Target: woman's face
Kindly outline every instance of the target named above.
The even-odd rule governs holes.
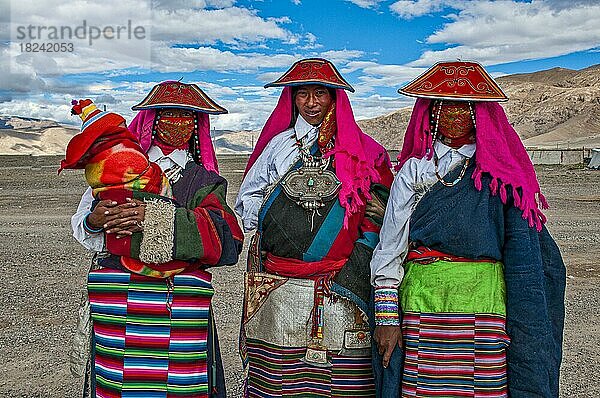
[[[302,117],[311,125],[316,126],[322,122],[333,100],[333,99],[329,91],[325,86],[314,84],[299,86],[295,96],[295,105]]]
[[[172,108],[166,108],[158,111],[155,129],[157,137],[166,144],[175,147],[180,147],[188,142],[195,128],[195,123],[194,114],[191,110]]]
[[[471,110],[468,102],[450,101],[444,101],[441,106],[441,110],[438,109],[439,103],[435,104],[432,110],[432,113],[435,119],[439,111],[438,131],[442,136],[453,139],[456,139],[467,135],[474,134],[474,128],[475,128],[471,114]]]

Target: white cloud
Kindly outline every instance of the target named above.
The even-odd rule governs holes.
[[[306,41],[314,44],[316,37],[308,35],[304,38],[298,37],[280,26],[290,22],[289,17],[265,18],[258,16],[256,11],[233,6],[236,1],[194,1],[156,2],[150,7],[150,2],[143,0],[107,0],[100,3],[92,3],[77,1],[67,4],[60,0],[48,0],[43,8],[31,0],[11,2],[11,31],[13,40],[9,57],[1,59],[3,64],[10,58],[12,70],[18,71],[27,70],[39,76],[58,75],[74,73],[116,71],[131,68],[146,68],[154,67],[160,70],[174,70],[166,64],[183,64],[184,71],[195,70],[194,63],[199,65],[198,70],[209,70],[211,64],[219,71],[250,69],[254,70],[264,64],[281,66],[281,57],[275,56],[270,60],[258,53],[236,56],[234,52],[211,49],[202,43],[228,43],[237,48],[261,47],[266,40],[277,40],[283,43]],[[83,33],[84,22],[87,29],[126,26],[144,28],[143,40],[128,37],[119,39],[98,38],[89,44],[90,36],[72,42],[74,51],[47,53],[22,53],[20,36],[48,36],[49,28],[56,28],[61,32],[75,32],[80,26]],[[196,44],[199,48],[190,50],[175,48],[177,44]],[[257,62],[255,67],[248,67],[249,58]],[[171,57],[176,55],[185,57],[175,62]],[[122,30],[123,35],[129,35],[129,31]],[[207,56],[218,59],[197,58]],[[52,9],[53,13],[47,13],[46,9]]]
[[[237,97],[245,98],[251,96],[257,97],[270,98],[274,95],[272,90],[266,89],[262,86],[233,86],[232,89]]]
[[[152,4],[153,8],[181,9],[184,8],[224,8],[233,6],[236,2],[236,0],[152,0]]]
[[[87,84],[70,84],[57,80],[47,79],[44,88],[36,93],[24,93],[20,95],[15,91],[11,102],[0,103],[0,114],[26,116],[51,119],[68,124],[79,124],[78,120],[70,115],[71,99],[92,98],[100,105],[106,105],[108,110],[116,112],[124,116],[129,122],[135,114],[130,108],[143,99],[157,82],[117,82],[108,80],[100,81],[93,81]],[[208,95],[221,104],[221,98],[238,95],[235,91],[229,87],[207,82],[199,81],[198,84]]]
[[[366,119],[390,113],[404,107],[409,106],[414,103],[414,99],[410,99],[399,95],[396,97],[388,97],[377,94],[363,97],[351,96],[350,98],[356,119]]]
[[[318,38],[313,33],[293,34],[284,27],[292,22],[288,16],[262,18],[255,10],[239,7],[234,0],[186,0],[160,1],[132,0],[127,2],[112,0],[90,4],[78,1],[68,5],[59,0],[48,0],[43,10],[32,0],[13,3],[11,18],[13,30],[17,25],[68,26],[74,28],[86,21],[87,26],[125,25],[128,21],[147,28],[147,48],[140,48],[140,43],[96,40],[91,47],[84,41],[76,42],[76,51],[45,56],[21,55],[14,46],[9,52],[3,51],[3,59],[12,58],[13,62],[9,65],[3,61],[0,67],[0,92],[13,94],[5,99],[0,110],[10,113],[52,118],[64,122],[73,122],[65,111],[74,97],[88,97],[97,99],[129,120],[133,115],[130,107],[144,97],[156,82],[119,82],[111,79],[146,72],[178,72],[209,71],[251,73],[270,68],[280,70],[272,73],[276,78],[293,63],[307,55],[299,54],[261,52],[268,41],[274,40],[284,44],[295,44],[299,51],[319,48]],[[278,91],[255,86],[238,86],[234,88],[199,81],[200,86],[211,96],[230,110],[230,114],[216,120],[217,128],[258,128],[268,116],[277,100]],[[364,52],[344,49],[308,55],[328,58],[340,66],[362,57]],[[60,77],[75,73],[98,73],[87,82],[68,84]],[[231,49],[217,48],[212,43],[226,43]],[[19,91],[23,92],[18,99],[13,96]]]
[[[549,7],[559,10],[561,9],[575,7],[573,6],[588,5],[597,5],[599,1],[595,0],[545,0]]]
[[[349,73],[357,70],[361,70],[365,73],[371,75],[386,76],[401,79],[411,79],[424,71],[424,68],[418,68],[402,65],[379,64],[371,61],[354,61],[347,64],[346,68],[344,68],[342,72]]]
[[[322,47],[322,45],[318,43],[318,41],[317,37],[313,34],[309,32],[309,33],[305,34],[303,38],[306,43],[305,45],[299,46],[300,49],[307,50],[316,49]]]
[[[106,93],[107,94],[102,94],[98,96],[94,99],[94,102],[100,104],[117,104],[121,102],[120,100],[116,99],[113,95]]]
[[[256,79],[261,82],[267,83],[272,82],[276,80],[282,75],[283,71],[281,72],[269,72],[263,73],[257,76]]]
[[[341,50],[331,50],[323,52],[317,53],[313,53],[312,56],[324,58],[332,62],[337,66],[340,66],[337,64],[345,64],[351,60],[359,58],[363,56],[364,52],[356,50],[350,50],[345,49]]]
[[[184,43],[213,43],[220,41],[225,43],[246,42],[253,43],[268,39],[289,40],[293,34],[278,25],[291,22],[288,17],[265,19],[258,16],[255,11],[236,7],[212,10],[183,9],[175,10],[168,9],[154,10],[152,24],[152,36],[154,40]]]
[[[195,2],[196,8],[190,8],[190,2],[182,0],[170,4],[158,2],[154,4],[151,35],[152,53],[145,58],[132,47],[118,52],[108,43],[97,41],[93,46],[81,45],[75,53],[56,54],[51,57],[20,56],[14,48],[11,53],[16,61],[12,66],[4,62],[0,65],[0,72],[20,72],[0,76],[0,92],[16,93],[18,89],[24,91],[18,98],[2,96],[0,112],[58,120],[63,123],[75,123],[68,112],[70,99],[87,97],[95,99],[129,120],[133,117],[132,106],[144,97],[156,82],[123,82],[112,79],[145,71],[168,72],[213,71],[226,72],[255,73],[263,69],[275,68],[277,77],[294,62],[306,56],[305,54],[269,54],[256,51],[266,40],[276,40],[282,43],[307,43],[306,48],[319,48],[316,35],[309,33],[298,35],[292,34],[280,26],[290,23],[289,17],[262,18],[253,11],[231,6],[236,2],[221,2],[220,6],[229,7],[220,10],[216,1]],[[230,114],[213,118],[213,126],[222,129],[257,129],[263,124],[275,105],[280,90],[266,90],[258,86],[229,86],[205,82],[198,82],[208,95],[230,110]],[[80,24],[85,18],[88,25],[116,24],[113,15],[121,15],[119,21],[146,3],[140,0],[134,0],[123,7],[118,0],[110,0],[100,8],[86,11],[77,7],[73,15],[56,0],[50,0],[48,7],[56,7],[56,12],[48,17],[26,0],[23,7],[17,9],[18,20],[41,25],[67,25]],[[343,49],[310,55],[326,57],[340,65],[362,56],[363,52]],[[90,81],[70,85],[60,78],[66,74],[92,73]],[[216,42],[230,42],[237,51],[216,48],[205,43]],[[251,51],[240,51],[244,46],[252,47]]]
[[[14,99],[8,102],[4,102],[0,103],[0,114],[7,115],[25,116],[34,118],[55,120],[64,124],[72,124],[73,120],[70,114],[71,105],[69,99],[64,98],[64,101],[59,101],[58,98],[47,99],[41,96],[32,100]]]
[[[385,0],[345,0],[352,3],[362,8],[373,8],[377,7],[379,3],[383,2]]]
[[[172,72],[208,71],[253,73],[262,68],[285,68],[300,57],[292,55],[267,55],[256,51],[269,39],[283,42],[309,42],[312,48],[317,47],[315,36],[309,33],[300,38],[280,26],[291,22],[290,17],[261,18],[256,11],[235,6],[235,0],[179,0],[171,1],[129,0],[107,0],[100,2],[75,1],[68,4],[61,0],[48,0],[42,8],[33,0],[11,1],[10,25],[6,25],[13,38],[10,49],[0,47],[0,89],[3,101],[22,98],[27,95],[45,94],[47,99],[59,92],[102,95],[106,90],[85,83],[70,85],[60,81],[61,76],[82,73],[101,73],[90,79],[94,80],[145,73],[149,71]],[[81,25],[102,27],[127,25],[128,21],[137,26],[145,27],[146,37],[143,41],[97,39],[90,47],[88,38],[73,41],[74,51],[59,53],[23,53],[19,47],[17,27],[22,26],[21,32],[30,33],[28,26],[33,25],[32,34],[39,34],[37,27],[67,27],[74,30]],[[143,98],[152,84],[136,90],[131,85],[127,89],[117,88],[116,98],[122,95],[120,107],[123,112],[130,112],[127,108],[129,98]],[[239,51],[221,50],[207,45],[197,44],[192,48],[180,48],[175,44],[208,43],[213,42],[229,43]],[[247,52],[239,52],[244,46],[253,48]],[[19,105],[16,112],[28,108]],[[48,29],[44,28],[42,34],[48,35]]]
[[[0,91],[19,92],[27,92],[31,90],[38,90],[46,88],[44,80],[39,77],[31,66],[25,65],[17,71],[13,71],[9,62],[0,62]],[[5,48],[0,51],[0,59],[4,60],[8,60],[8,52]]]
[[[242,98],[230,101],[225,101],[219,102],[229,110],[229,114],[211,118],[211,126],[218,129],[237,130],[260,130],[273,110],[277,102],[280,93],[280,89],[275,89],[267,90],[258,87],[254,88],[266,94],[259,98],[250,100]],[[413,100],[400,97],[388,97],[377,95],[360,96],[355,93],[349,93],[350,99],[356,118],[361,119],[369,118],[389,113],[411,104]]]
[[[220,8],[229,7],[233,6],[236,2],[236,0],[206,0],[206,2],[207,6],[212,7],[216,7]]]
[[[248,53],[236,54],[230,51],[222,51],[218,49],[210,47],[188,48],[177,48],[161,45],[153,49],[154,69],[162,72],[205,71],[240,71],[249,72],[258,70],[260,68],[283,67],[291,65],[298,57],[286,54],[276,54],[272,55],[257,53]]]
[[[434,0],[400,0],[402,1],[397,1],[390,6],[391,11],[402,18],[409,19],[442,10],[445,5],[455,6],[462,1]]]
[[[260,130],[273,110],[280,94],[280,89],[265,90],[261,88],[257,88],[268,95],[254,100],[250,100],[241,98],[231,101],[222,101],[222,105],[229,109],[229,114],[220,116],[211,119],[211,125],[218,129],[239,130]],[[349,93],[350,99],[356,118],[361,119],[369,118],[392,112],[405,106],[409,106],[414,101],[400,96],[396,97],[388,97],[377,95],[360,96],[355,93]]]
[[[57,75],[74,71],[85,72],[149,65],[150,60],[151,10],[149,2],[141,0],[122,1],[110,0],[92,3],[76,1],[67,4],[63,1],[49,0],[41,8],[38,1],[24,0],[11,2],[10,29],[12,41],[10,59],[12,69],[18,71],[27,65],[32,68],[40,76]],[[28,42],[36,40],[40,43],[56,45],[58,50],[50,52],[27,52],[26,47]],[[60,48],[61,42],[65,48]]]
[[[442,50],[431,50],[424,52],[420,58],[409,65],[414,66],[428,66],[440,60],[456,59],[477,60],[485,64],[494,64],[531,59],[552,57],[595,48],[600,44],[600,4],[582,2],[574,7],[557,9],[561,2],[550,3],[545,1],[535,0],[530,3],[507,1],[473,1],[456,4],[462,8],[457,14],[446,16],[452,20],[426,39],[429,44],[444,44],[453,46]]]
[[[301,5],[301,0],[290,0],[296,5]]]
[[[131,121],[135,114],[130,108],[142,100],[157,82],[117,82],[106,80],[82,86],[65,86],[60,90],[55,90],[59,83],[54,82],[54,87],[39,94],[22,95],[14,98],[2,98],[4,102],[0,101],[0,114],[26,116],[37,118],[55,120],[61,123],[79,126],[80,120],[70,115],[71,99],[92,98],[100,105],[106,105],[108,110],[121,114],[127,121]],[[228,110],[229,114],[211,117],[211,126],[218,129],[235,130],[244,130],[259,129],[264,123],[277,102],[280,90],[267,90],[260,86],[236,86],[222,85],[204,81],[195,82],[213,99]]]
[[[368,61],[354,61],[349,63],[342,69],[342,73],[351,73],[359,70],[363,73],[359,78],[360,83],[355,86],[357,94],[363,94],[372,93],[376,87],[399,88],[401,84],[416,77],[424,71],[424,68],[413,67],[402,65],[386,65]]]
[[[277,100],[277,96],[271,96],[253,100],[249,100],[242,98],[237,98],[236,100],[224,101],[221,104],[228,109],[229,113],[225,115],[221,115],[211,120],[211,125],[219,129],[236,130],[234,131],[245,130],[256,130],[261,128],[276,105]]]

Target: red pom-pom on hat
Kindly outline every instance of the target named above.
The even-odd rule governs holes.
[[[84,122],[91,116],[96,114],[100,112],[95,105],[91,99],[84,99],[79,101],[75,100],[72,100],[71,103],[73,106],[71,110],[71,114],[80,116],[83,122]]]

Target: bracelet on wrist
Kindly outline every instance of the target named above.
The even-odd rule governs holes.
[[[394,287],[377,287],[375,290],[375,321],[376,325],[380,325],[399,326],[400,324],[399,318],[398,297],[398,289]]]
[[[90,227],[89,223],[88,222],[88,218],[91,213],[88,213],[84,219],[83,222],[83,226],[85,231],[89,233],[99,233],[103,231],[105,229],[102,227],[97,229]]]

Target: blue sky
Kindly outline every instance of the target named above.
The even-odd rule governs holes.
[[[163,0],[46,1],[42,8],[33,0],[0,0],[0,114],[50,118],[64,123],[77,122],[69,115],[70,99],[89,97],[130,119],[134,113],[130,110],[159,81],[171,79],[197,83],[214,99],[229,110],[230,114],[212,118],[213,127],[235,130],[260,128],[277,100],[279,89],[262,89],[263,85],[279,76],[297,59],[315,56],[331,59],[356,90],[351,98],[357,118],[378,116],[411,104],[411,100],[398,95],[395,90],[437,61],[459,59],[480,61],[495,76],[560,67],[579,69],[600,63],[600,2],[594,0],[472,1],[458,0]],[[90,38],[51,39],[46,29],[40,37],[22,36],[25,27],[77,28],[83,23],[102,29],[130,24],[144,28],[144,37],[136,39],[99,37],[89,46]],[[40,44],[72,44],[73,51],[36,53],[25,51],[23,46],[36,41]]]

